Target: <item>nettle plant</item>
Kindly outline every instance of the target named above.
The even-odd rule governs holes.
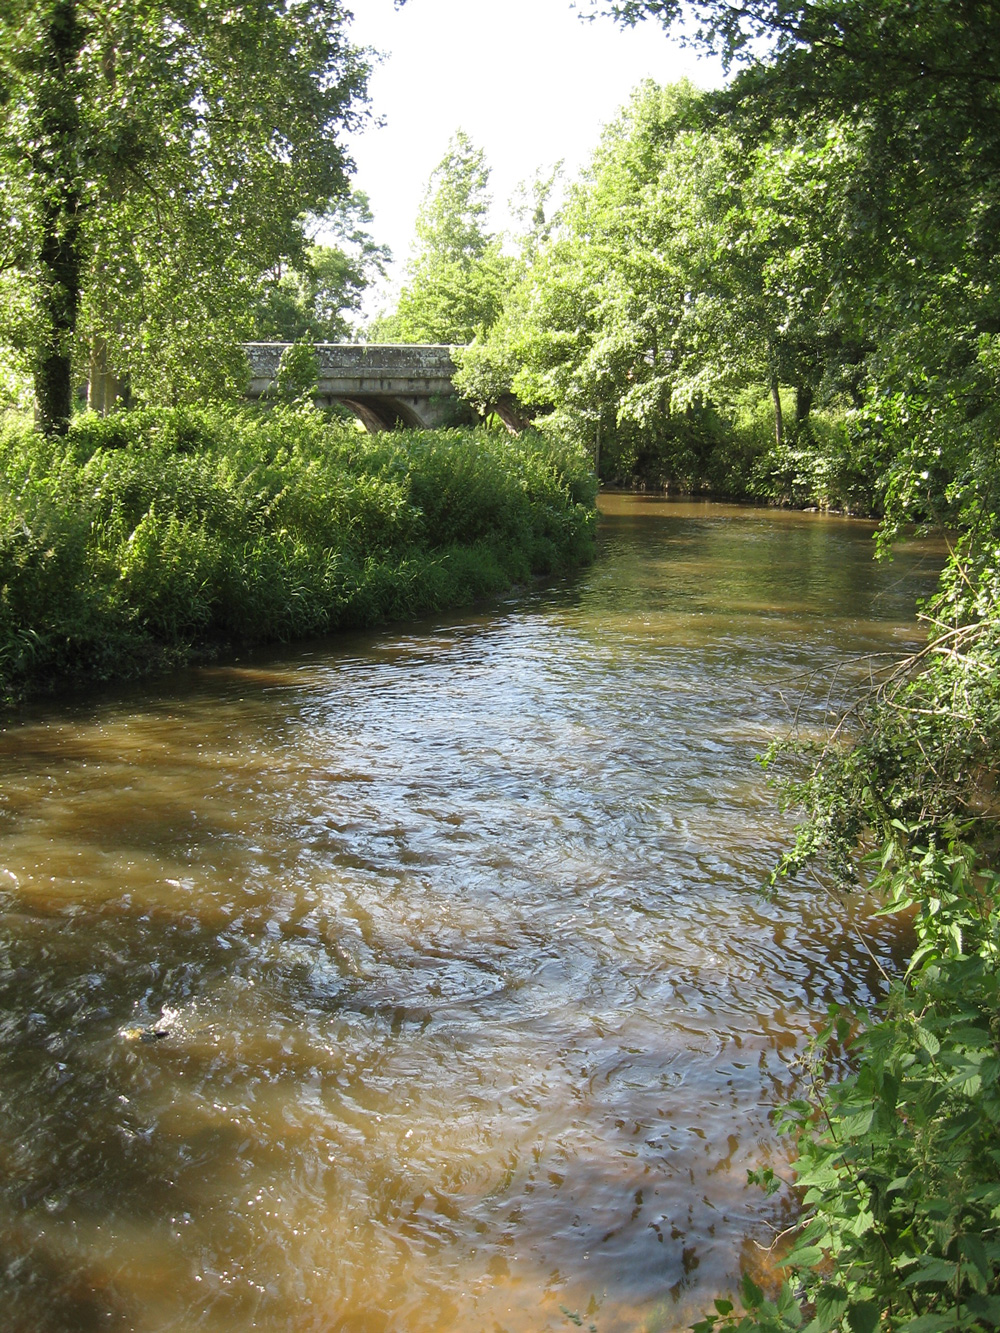
[[[1000,1322],[1000,975],[999,875],[981,865],[968,847],[956,844],[936,849],[912,847],[904,867],[887,873],[888,911],[914,913],[918,944],[907,974],[893,984],[880,1015],[852,1038],[852,1017],[836,1010],[818,1039],[806,1093],[780,1111],[779,1127],[795,1137],[798,1151],[794,1187],[800,1194],[805,1221],[784,1264],[788,1275],[777,1296],[769,1297],[747,1276],[742,1280],[743,1315],[729,1301],[717,1300],[715,1312],[695,1326],[696,1332],[778,1330],[933,1333],[995,1329]],[[823,1074],[833,1045],[847,1046],[855,1072],[832,1083]],[[770,1169],[751,1177],[771,1193],[782,1185]]]
[[[787,1278],[775,1296],[744,1277],[741,1312],[725,1299],[696,1328],[699,1333],[763,1330],[939,1333],[1000,1327],[1000,875],[994,870],[998,806],[995,783],[1000,766],[1000,680],[996,578],[998,542],[986,532],[980,542],[962,541],[926,614],[931,629],[925,649],[893,669],[823,747],[777,744],[764,759],[804,765],[785,787],[786,799],[807,812],[796,844],[774,876],[775,884],[819,857],[843,887],[862,882],[884,900],[883,912],[909,919],[917,940],[906,973],[889,982],[887,997],[872,1015],[833,1010],[814,1046],[802,1096],[777,1113],[780,1128],[796,1139],[795,1190],[803,1220],[783,1265]],[[771,1193],[785,1184],[768,1169],[750,1177]]]

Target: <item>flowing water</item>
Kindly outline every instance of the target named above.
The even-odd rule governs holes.
[[[795,1061],[830,1000],[870,1000],[899,946],[891,925],[808,884],[767,903],[757,891],[788,836],[754,757],[797,714],[807,731],[860,676],[859,654],[900,652],[916,641],[913,598],[931,587],[936,553],[914,546],[886,566],[873,564],[869,526],[836,518],[605,496],[598,564],[576,577],[479,612],[190,671],[165,683],[38,708],[9,721],[0,739],[0,1324],[11,1333],[101,1330],[303,1333],[542,1333],[573,1328],[569,1314],[604,1333],[679,1328],[729,1285],[783,1220],[745,1181],[746,1167],[783,1161],[767,1112],[794,1087]]]

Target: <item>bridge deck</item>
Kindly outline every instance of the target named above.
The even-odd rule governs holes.
[[[355,344],[327,343],[315,345],[318,362],[317,402],[331,404],[339,401],[352,409],[371,432],[400,425],[429,429],[454,420],[457,394],[452,380],[457,368],[451,346],[430,344]],[[261,398],[274,384],[282,354],[292,344],[256,342],[245,345],[251,369],[250,398]],[[523,429],[528,420],[523,410],[509,394],[493,408],[512,433]]]

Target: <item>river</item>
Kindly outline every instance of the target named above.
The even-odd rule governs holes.
[[[871,526],[845,519],[628,496],[603,496],[599,561],[584,572],[478,612],[251,656],[147,685],[24,710],[0,733],[0,1294],[7,1333],[166,1333],[546,1333],[594,1324],[600,1333],[679,1329],[729,1286],[781,1223],[780,1209],[744,1184],[748,1166],[785,1163],[767,1113],[793,1090],[797,1056],[831,1000],[870,1001],[900,945],[891,923],[808,882],[767,901],[757,892],[789,835],[754,756],[792,720],[818,735],[829,707],[861,678],[861,654],[899,653],[916,642],[913,599],[931,587],[938,553],[914,543],[885,566],[872,561]]]

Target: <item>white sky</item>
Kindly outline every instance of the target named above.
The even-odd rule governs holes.
[[[449,138],[460,126],[487,155],[499,228],[506,220],[505,206],[518,184],[563,158],[571,178],[596,146],[602,126],[612,119],[638,83],[649,76],[664,84],[686,76],[703,88],[721,82],[720,67],[667,38],[658,24],[648,21],[631,30],[620,30],[607,18],[583,23],[566,0],[411,0],[399,11],[390,0],[354,0],[353,40],[384,53],[384,61],[375,67],[370,84],[373,110],[385,123],[351,139],[350,147],[358,168],[354,184],[369,195],[374,216],[373,237],[392,248],[397,281],[408,256],[415,217],[431,172],[444,155]],[[386,301],[375,293],[370,309]]]

